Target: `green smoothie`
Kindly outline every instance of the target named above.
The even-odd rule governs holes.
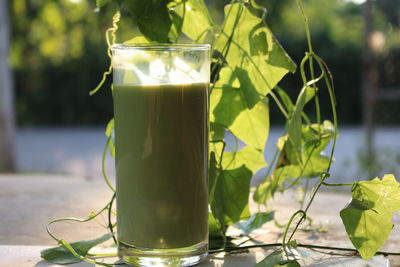
[[[206,241],[208,237],[207,169],[208,143],[207,139],[208,127],[208,84],[202,83],[195,84],[171,85],[142,85],[122,86],[114,85],[113,95],[114,99],[115,136],[116,148],[117,204],[118,240],[124,244],[139,248],[168,249],[188,247]]]

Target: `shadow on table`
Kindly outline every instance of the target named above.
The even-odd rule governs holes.
[[[32,267],[47,267],[58,266],[62,266],[57,264],[52,263],[42,260],[38,262]],[[69,265],[67,266],[76,267],[94,267],[98,265],[96,265],[91,263],[85,262],[84,261],[79,263]],[[118,266],[120,266],[119,264]]]
[[[239,254],[226,256],[227,257],[213,255],[209,256],[206,260],[198,265],[196,266],[203,267],[251,267],[255,265],[257,261],[255,253],[247,253],[243,254]]]

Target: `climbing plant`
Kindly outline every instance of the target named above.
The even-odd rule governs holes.
[[[385,242],[393,228],[392,217],[394,212],[400,210],[400,185],[393,175],[386,175],[382,178],[348,184],[331,183],[330,173],[338,131],[333,76],[324,60],[318,56],[312,45],[308,22],[300,0],[293,0],[299,6],[299,15],[303,18],[306,31],[308,50],[297,66],[276,39],[267,24],[268,17],[262,1],[234,0],[224,8],[225,18],[221,26],[214,22],[203,0],[97,0],[98,9],[113,5],[115,9],[112,25],[105,33],[110,55],[110,46],[118,40],[118,23],[128,16],[139,29],[140,34],[117,42],[132,43],[174,43],[188,41],[195,43],[209,42],[212,46],[212,59],[210,84],[209,203],[211,210],[209,215],[210,253],[227,252],[255,247],[277,247],[277,249],[255,266],[271,266],[288,264],[299,266],[298,259],[293,251],[298,247],[304,247],[357,252],[363,259],[371,258]],[[105,266],[113,266],[96,260],[89,252],[90,248],[111,238],[115,240],[112,206],[116,193],[101,211],[90,214],[87,219],[64,218],[51,221],[47,228],[50,235],[59,243],[59,247],[42,251],[42,257],[49,261],[65,264],[83,260]],[[347,186],[352,193],[352,199],[340,214],[348,235],[355,248],[341,248],[302,244],[296,242],[295,235],[301,224],[308,218],[307,214],[316,194],[322,186]],[[308,199],[303,197],[301,208],[292,215],[284,228],[282,243],[245,246],[237,246],[231,242],[233,237],[227,236],[228,227],[234,225],[239,228],[247,235],[267,222],[274,219],[274,212],[267,204],[274,195],[294,187],[305,186],[305,191],[315,181]],[[70,243],[53,235],[49,227],[53,223],[66,220],[83,222],[91,220],[103,212],[108,212],[108,233],[98,239]],[[275,151],[264,151],[269,133],[269,116],[270,102],[274,102],[286,119],[284,131],[277,142]],[[287,73],[298,73],[302,80],[297,97],[294,102],[278,84]],[[104,159],[108,151],[114,156],[113,119],[106,128],[107,141],[103,156],[103,175],[111,191],[115,191],[105,174]],[[320,114],[320,104],[318,92],[327,89],[331,107],[331,118],[322,118]],[[266,166],[267,174],[251,195],[251,180],[255,173]],[[112,72],[111,64],[99,84],[90,94],[96,93]],[[311,120],[304,110],[307,105],[313,107],[315,121]],[[249,205],[250,196],[258,205],[258,210],[250,210]],[[265,152],[273,154],[273,160],[267,164],[264,159]],[[399,253],[383,253],[395,255]]]

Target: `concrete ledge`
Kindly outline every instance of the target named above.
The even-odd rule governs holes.
[[[45,228],[46,223],[52,219],[60,217],[77,217],[84,218],[93,210],[98,210],[107,204],[113,194],[103,181],[86,180],[80,177],[53,175],[30,175],[0,175],[0,246],[0,266],[52,266],[50,265],[35,265],[40,260],[38,252],[45,247],[36,246],[56,246],[56,242],[47,235]],[[338,214],[350,198],[350,191],[346,194],[325,192],[321,192],[316,198],[315,204],[311,208],[309,214],[314,220],[313,226],[328,228],[327,232],[312,232],[299,231],[294,238],[301,243],[335,246],[353,247],[348,239]],[[65,223],[56,225],[52,228],[57,236],[64,238],[68,241],[74,241],[93,238],[102,235],[105,231],[100,224],[104,224],[107,219],[100,217],[97,221],[92,223]],[[272,209],[276,210],[276,220],[281,223],[286,223],[291,214],[299,208],[294,192],[283,195],[277,195],[276,199],[270,203]],[[259,241],[269,243],[280,242],[283,230],[270,222],[252,234]],[[398,214],[395,218],[395,227],[390,238],[382,250],[389,251],[399,251],[400,245],[400,219]],[[251,265],[234,265],[243,258],[245,262],[255,262],[262,259],[263,253],[258,260],[259,254],[252,253],[234,257],[234,263],[228,265],[226,258],[223,266],[253,266]],[[391,261],[393,266],[400,266],[400,257],[392,257]],[[5,259],[14,260],[21,260],[21,264],[6,264]],[[202,266],[222,266],[218,265],[199,265]],[[22,260],[27,262],[22,264]]]
[[[64,265],[52,264],[45,261],[40,258],[40,251],[48,247],[43,246],[0,246],[0,262],[1,266],[35,267],[45,267],[66,266]],[[338,267],[344,266],[359,267],[390,267],[389,260],[381,256],[376,256],[367,262],[361,259],[355,258],[332,256],[315,252],[313,253],[308,252],[308,256],[300,261],[301,266]],[[245,253],[227,256],[210,256],[203,262],[195,266],[204,267],[217,267],[221,266],[234,267],[252,267],[258,262],[265,258],[268,252],[256,251],[258,252]],[[93,267],[96,265],[86,262],[76,263],[78,264],[67,265],[73,267]],[[109,258],[104,260],[105,262],[110,263],[121,262],[116,258]],[[102,249],[97,249],[98,254],[102,252]],[[128,266],[126,265],[116,265],[119,266]]]
[[[63,217],[72,217],[85,218],[91,211],[100,209],[107,204],[113,194],[102,181],[88,181],[82,178],[67,176],[41,175],[0,175],[0,221],[0,244],[15,245],[55,245],[54,240],[49,237],[45,229],[46,223],[53,219]],[[95,223],[63,223],[53,227],[55,233],[59,236],[71,241],[95,237],[104,233],[104,229]],[[98,222],[103,223],[105,219],[99,218]]]

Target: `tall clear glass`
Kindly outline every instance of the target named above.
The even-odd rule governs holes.
[[[117,224],[120,257],[127,264],[138,266],[189,266],[197,263],[208,255],[208,203],[207,199],[208,151],[208,90],[210,73],[209,58],[209,45],[195,45],[113,45],[112,50],[114,115],[115,121]]]

